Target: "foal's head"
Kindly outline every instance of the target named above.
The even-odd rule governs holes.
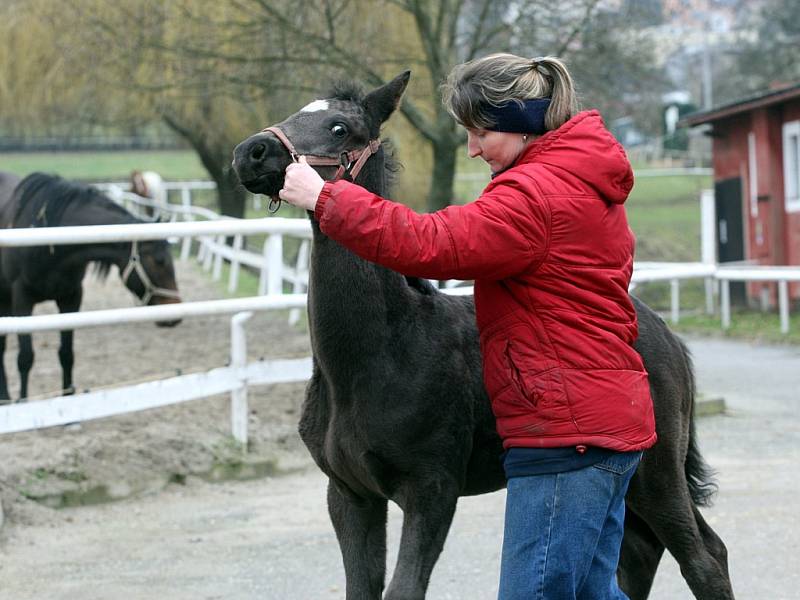
[[[396,109],[410,77],[410,72],[404,72],[390,82],[365,95],[353,85],[338,87],[330,97],[313,101],[277,125],[294,146],[298,154],[337,158],[344,153],[363,148],[372,140],[378,138],[381,126]],[[280,140],[272,132],[260,132],[241,142],[234,150],[233,166],[241,182],[249,191],[275,197],[283,186],[285,168],[292,162],[292,156]],[[332,178],[337,167],[318,167],[322,176],[327,179]]]

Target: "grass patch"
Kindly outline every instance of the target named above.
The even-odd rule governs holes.
[[[737,311],[733,311],[731,317],[731,327],[727,330],[722,329],[719,315],[709,315],[701,314],[682,316],[679,323],[675,324],[670,323],[670,327],[677,332],[738,339],[764,343],[783,344],[800,344],[800,314],[790,315],[789,333],[783,334],[780,330],[780,319],[778,314],[771,312],[764,313],[745,309]]]
[[[0,153],[0,170],[14,173],[21,176],[37,171],[57,174],[66,178],[87,181],[128,180],[132,170],[152,170],[158,172],[166,180],[190,180],[194,179],[207,180],[209,176],[200,161],[196,153],[190,150],[172,150],[168,151],[50,152]]]

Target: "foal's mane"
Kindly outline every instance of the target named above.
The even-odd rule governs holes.
[[[120,215],[128,223],[142,222],[124,208],[111,200],[96,188],[66,180],[58,176],[37,172],[29,175],[20,182],[14,192],[16,202],[13,227],[47,227],[60,226],[67,208],[71,206],[76,207],[96,208]],[[94,260],[96,274],[101,280],[105,279],[114,263],[112,258]],[[40,256],[54,255],[46,246],[39,249]]]

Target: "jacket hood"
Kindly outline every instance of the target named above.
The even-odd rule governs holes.
[[[563,169],[572,177],[576,178],[592,188],[602,197],[611,203],[620,204],[624,203],[633,186],[633,171],[624,150],[621,145],[606,128],[598,111],[592,110],[579,113],[559,128],[547,133],[530,144],[518,160],[515,166],[527,163],[536,163]]]

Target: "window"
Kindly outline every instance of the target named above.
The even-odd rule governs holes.
[[[784,182],[785,204],[787,212],[800,212],[800,121],[794,121],[783,124],[783,149],[784,171]]]

